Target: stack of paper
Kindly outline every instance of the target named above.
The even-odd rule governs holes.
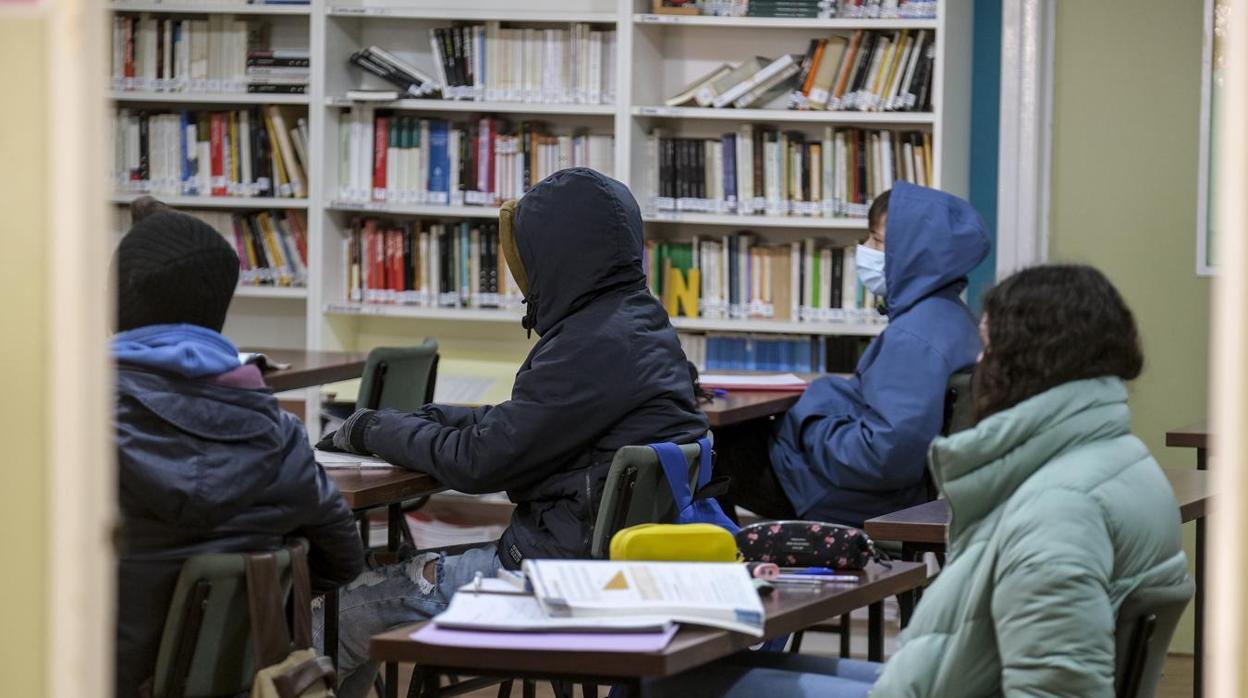
[[[808,385],[806,381],[792,373],[762,375],[754,374],[745,375],[723,374],[702,374],[698,381],[703,388],[716,388],[730,390],[800,391],[805,390]]]

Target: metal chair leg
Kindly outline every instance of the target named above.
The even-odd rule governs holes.
[[[513,680],[506,680],[499,684],[497,698],[510,698],[513,684]]]
[[[851,648],[852,630],[850,614],[845,614],[840,617],[841,632],[840,630],[840,643],[839,652],[841,658],[849,658],[851,654]]]

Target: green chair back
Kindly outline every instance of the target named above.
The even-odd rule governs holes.
[[[198,555],[185,561],[178,578],[162,634],[152,685],[152,698],[203,698],[236,695],[250,690],[256,670],[252,642],[246,568],[247,552]],[[291,554],[289,548],[276,552],[283,597],[288,599],[292,584]]]
[[[438,359],[438,345],[434,338],[426,338],[422,344],[410,347],[380,347],[369,351],[356,404],[357,408],[378,409],[391,409],[403,412],[411,412],[433,401]]]
[[[647,446],[626,446],[617,451],[608,472],[593,532],[591,555],[599,560],[608,557],[611,538],[618,531],[628,527],[645,523],[661,523],[674,521],[677,514],[674,499],[656,452]],[[697,481],[701,449],[697,442],[679,446],[689,466],[689,480],[692,487]]]
[[[968,370],[956,373],[951,376],[947,385],[944,419],[942,427],[942,435],[948,435],[965,430],[973,426],[972,371]]]
[[[1119,611],[1116,624],[1115,691],[1117,698],[1152,698],[1157,690],[1171,637],[1185,609],[1195,592],[1195,585],[1189,577],[1182,582],[1172,586],[1139,588],[1125,599]]]

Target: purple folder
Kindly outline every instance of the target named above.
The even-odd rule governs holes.
[[[569,651],[628,652],[656,652],[666,648],[678,629],[674,624],[665,630],[657,632],[627,632],[605,633],[579,632],[572,633],[542,632],[496,632],[470,631],[442,628],[433,623],[429,623],[411,635],[411,639],[428,644],[457,647],[488,649],[562,650]]]

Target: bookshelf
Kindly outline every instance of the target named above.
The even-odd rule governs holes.
[[[562,135],[574,127],[614,137],[614,176],[630,186],[643,207],[648,238],[678,241],[748,229],[771,243],[791,243],[815,235],[843,246],[855,243],[867,226],[862,218],[779,216],[659,211],[650,206],[647,134],[656,127],[678,137],[711,138],[751,123],[815,135],[827,127],[911,130],[932,134],[932,182],[939,188],[966,196],[968,175],[972,0],[941,0],[936,19],[850,19],[810,20],[653,15],[648,0],[491,0],[364,0],[357,2],[315,0],[309,5],[238,5],[192,2],[119,2],[110,5],[117,12],[163,15],[253,15],[275,23],[274,34],[309,48],[312,75],[305,95],[113,92],[117,106],[135,110],[149,104],[180,108],[279,103],[305,111],[309,130],[307,199],[168,197],[169,204],[190,209],[298,209],[306,212],[308,243],[308,285],[303,289],[241,288],[228,328],[241,344],[322,349],[366,349],[377,344],[416,341],[427,334],[439,337],[445,358],[517,364],[532,343],[518,326],[521,309],[436,308],[349,302],[343,246],[353,218],[366,215],[401,221],[489,220],[497,215],[491,207],[342,201],[339,185],[339,124],[353,104],[345,95],[349,90],[394,88],[347,63],[351,52],[376,44],[425,70],[434,68],[427,34],[431,28],[496,20],[515,28],[558,29],[579,22],[616,33],[616,98],[613,104],[561,104],[433,99],[404,99],[366,104],[400,114],[462,120],[474,114],[540,120]],[[849,34],[856,30],[927,30],[935,35],[932,113],[666,107],[663,100],[719,63],[804,51],[810,38]],[[674,325],[682,332],[732,332],[819,337],[870,337],[884,327],[867,319],[852,322],[674,318]],[[112,201],[126,204],[134,195],[118,194]]]

